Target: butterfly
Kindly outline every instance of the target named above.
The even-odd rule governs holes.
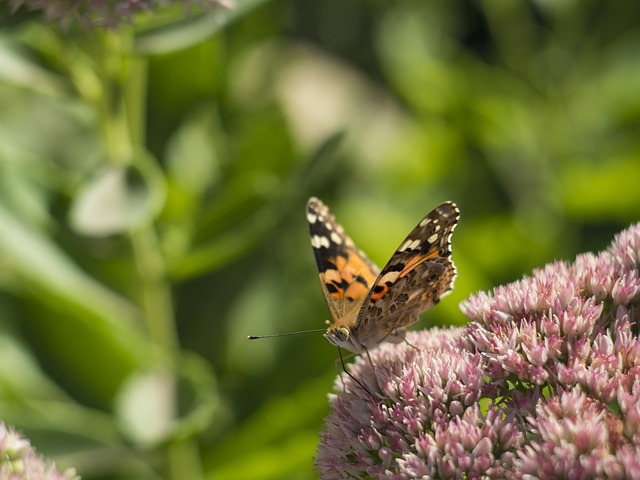
[[[419,314],[433,306],[452,289],[456,271],[452,261],[450,239],[459,219],[459,210],[453,202],[448,201],[441,204],[428,213],[408,235],[381,271],[354,244],[329,210],[319,199],[313,197],[308,200],[306,212],[312,244],[323,292],[332,320],[324,336],[332,344],[355,353],[363,353],[383,342],[399,343],[405,339],[406,328],[419,320]]]

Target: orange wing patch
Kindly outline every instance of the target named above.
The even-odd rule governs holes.
[[[411,258],[405,263],[404,267],[400,273],[399,278],[405,277],[409,272],[413,270],[419,265],[429,259],[434,258],[438,256],[438,250],[434,250],[425,255],[417,255]]]
[[[392,269],[386,269],[377,281],[375,286],[373,287],[370,299],[374,303],[385,295],[393,284],[406,276],[421,264],[430,259],[438,256],[438,250],[433,250],[425,255],[421,255],[417,254],[409,258],[405,264],[401,263],[393,265]]]
[[[347,257],[340,256],[328,259],[328,263],[336,267],[334,268],[329,268],[320,274],[321,279],[331,297],[335,300],[343,300],[354,301],[365,297],[376,278],[366,262],[357,255],[351,255]]]
[[[353,309],[359,306],[369,292],[378,275],[379,270],[353,243],[323,203],[316,198],[310,198],[307,207],[307,217],[311,237],[311,241],[326,302],[334,322]]]

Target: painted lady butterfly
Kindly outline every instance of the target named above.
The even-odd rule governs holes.
[[[419,321],[419,313],[430,308],[451,290],[456,271],[451,258],[450,238],[459,218],[459,210],[453,202],[444,202],[427,214],[411,232],[381,271],[357,248],[323,203],[313,196],[307,203],[307,215],[312,243],[323,291],[333,322],[324,335],[330,343],[357,353],[362,353],[386,341],[398,343],[405,339],[405,328]]]

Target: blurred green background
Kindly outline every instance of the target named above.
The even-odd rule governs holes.
[[[2,13],[0,36],[0,419],[23,430],[38,449],[63,467],[75,466],[84,479],[316,479],[312,461],[336,370],[337,351],[318,334],[248,342],[245,336],[323,327],[327,315],[309,243],[304,208],[308,196],[317,195],[327,203],[356,243],[381,266],[422,216],[443,200],[455,200],[462,215],[453,239],[453,257],[459,272],[455,290],[418,326],[465,323],[457,304],[471,293],[511,281],[554,259],[571,259],[579,252],[605,248],[615,233],[640,218],[640,3],[624,1],[489,1],[237,0],[235,11],[186,15],[180,7],[140,19],[134,27],[110,34],[61,29],[43,23],[37,12]]]

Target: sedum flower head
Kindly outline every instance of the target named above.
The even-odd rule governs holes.
[[[35,452],[28,440],[18,433],[12,428],[7,428],[4,423],[0,423],[0,479],[5,480],[80,480],[73,469],[69,469],[63,472],[57,470],[53,462],[46,460]]]
[[[205,8],[219,6],[230,8],[234,6],[232,0],[9,0],[9,5],[14,11],[23,6],[30,10],[43,12],[46,20],[52,22],[59,22],[66,28],[73,22],[86,26],[93,25],[115,27],[122,24],[132,23],[134,17],[137,13],[154,10],[166,5],[181,4],[188,8],[194,6]]]
[[[638,478],[640,474],[640,289],[640,225],[635,225],[618,235],[606,252],[579,255],[574,262],[555,262],[514,283],[496,288],[490,293],[479,293],[462,302],[461,309],[472,321],[463,329],[421,331],[408,336],[411,345],[384,345],[371,352],[374,369],[366,358],[358,358],[350,372],[367,390],[348,377],[338,380],[316,459],[322,478],[526,478]]]

